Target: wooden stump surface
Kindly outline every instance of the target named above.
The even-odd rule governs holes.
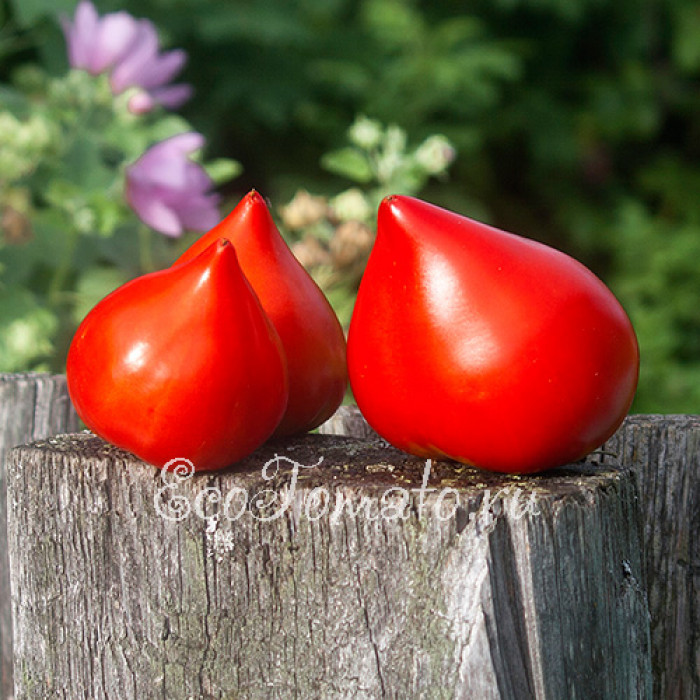
[[[318,434],[267,445],[232,470],[216,474],[162,473],[87,433],[51,439],[13,450],[8,476],[17,698],[255,699],[260,698],[463,698],[523,700],[530,698],[651,698],[649,633],[634,472],[614,466],[582,463],[544,475],[526,478],[491,474],[446,462],[427,462],[406,455],[377,440]]]
[[[637,478],[640,506],[644,577],[647,589],[650,618],[653,681],[653,697],[662,700],[697,700],[700,696],[700,415],[669,415],[635,414],[628,416],[614,436],[590,456],[588,460],[614,467],[632,468]],[[323,429],[341,434],[364,436],[373,432],[355,406],[343,406]]]

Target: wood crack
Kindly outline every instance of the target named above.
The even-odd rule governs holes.
[[[369,612],[366,600],[364,595],[359,565],[356,568],[357,586],[359,602],[363,611],[366,629],[369,641],[373,651],[377,675],[380,685],[382,698],[386,698],[386,691],[379,649],[375,640],[369,616]]]

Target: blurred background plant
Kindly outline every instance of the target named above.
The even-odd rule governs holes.
[[[376,212],[380,202],[387,195],[398,192],[413,195],[420,192],[431,177],[446,179],[447,170],[455,158],[456,152],[448,140],[442,135],[431,135],[416,147],[409,147],[406,131],[396,125],[385,126],[377,121],[360,115],[347,131],[348,145],[324,154],[321,159],[321,167],[356,184],[332,196],[314,195],[303,189],[298,190],[290,202],[280,208],[281,228],[297,258],[311,274],[326,294],[344,327],[348,327],[361,277],[374,241]]]
[[[0,370],[11,371],[45,368],[63,370],[67,348],[77,324],[92,306],[109,291],[137,275],[168,264],[180,248],[173,242],[187,230],[206,231],[219,221],[218,196],[212,191],[216,181],[227,179],[239,170],[235,161],[223,159],[208,164],[209,174],[188,156],[202,149],[205,140],[181,117],[166,113],[161,107],[177,108],[190,96],[190,85],[169,83],[185,61],[184,51],[160,52],[155,25],[122,12],[99,17],[91,3],[82,2],[73,19],[63,18],[67,55],[57,76],[35,63],[22,61],[9,73],[11,82],[0,85],[0,350]],[[4,42],[21,42],[21,34],[9,34],[5,24]]]
[[[222,211],[228,211],[249,188],[256,187],[271,200],[280,225],[346,320],[373,228],[374,200],[387,187],[395,187],[491,224],[549,243],[578,257],[608,283],[629,311],[641,341],[642,369],[635,411],[700,412],[700,168],[700,8],[695,0],[475,0],[467,5],[447,0],[197,0],[105,0],[97,3],[100,13],[124,10],[153,20],[165,45],[182,47],[190,57],[182,77],[194,87],[194,96],[178,110],[193,130],[207,135],[208,153],[241,160],[245,172],[223,191]],[[73,0],[0,0],[0,80],[4,82],[0,110],[19,116],[11,96],[37,67],[56,80],[66,72],[66,49],[58,18],[75,12]],[[382,180],[370,150],[358,143],[356,130],[373,123],[383,139],[400,137],[399,160],[407,180]],[[417,149],[435,133],[457,158],[437,172],[411,172]],[[53,127],[26,119],[35,160],[56,161]],[[134,268],[138,259],[138,242],[115,232],[111,237],[81,235],[80,254],[111,241]],[[10,216],[10,227],[3,222],[3,279],[26,265],[24,253],[6,243],[24,229]],[[58,233],[39,233],[46,258],[59,259]],[[315,206],[318,218],[304,228],[293,224],[302,204]],[[154,235],[154,264],[168,257],[171,240]],[[343,242],[349,241],[353,262],[341,265]],[[36,295],[36,273],[22,288]],[[59,344],[54,353],[44,360],[60,364]],[[35,299],[34,314],[47,309]],[[15,317],[30,318],[29,308]]]

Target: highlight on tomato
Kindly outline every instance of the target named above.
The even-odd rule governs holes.
[[[332,415],[341,403],[347,387],[346,346],[344,333],[335,313],[322,291],[291,252],[276,226],[263,197],[255,189],[245,196],[231,213],[219,224],[195,242],[175,263],[179,264],[194,257],[214,241],[224,237],[235,246],[241,267],[280,337],[287,361],[289,380],[289,399],[286,411],[275,433],[277,437],[303,433],[315,428]]]
[[[190,459],[197,471],[222,469],[251,453],[273,433],[284,413],[289,395],[286,362],[278,336],[242,272],[232,244],[224,239],[216,241],[189,262],[134,279],[108,295],[89,312],[75,333],[66,362],[69,393],[79,416],[93,432],[160,468],[173,459]]]
[[[420,457],[447,458],[493,471],[520,473],[537,472],[578,460],[610,438],[629,411],[636,389],[639,367],[638,343],[631,322],[612,292],[587,268],[569,256],[543,244],[486,225],[406,195],[389,197],[380,204],[377,237],[361,283],[348,335],[348,363],[350,382],[357,404],[372,427],[391,444]]]

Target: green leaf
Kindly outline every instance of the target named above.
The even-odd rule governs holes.
[[[356,182],[365,183],[371,182],[374,176],[371,166],[366,156],[361,152],[353,148],[347,147],[325,154],[321,160],[321,165],[330,172],[340,175]]]
[[[114,175],[102,165],[100,150],[100,144],[91,134],[85,137],[76,139],[65,153],[61,164],[61,168],[67,181],[83,188],[102,186],[107,186]]]
[[[35,297],[29,290],[11,288],[0,291],[0,371],[9,372],[23,371],[45,368],[43,362],[49,358],[53,351],[53,339],[59,323],[53,312],[39,305]]]
[[[672,48],[675,61],[682,70],[689,72],[697,71],[700,66],[700,8],[694,3],[685,6],[681,6],[676,9],[675,24],[675,30]]]
[[[375,36],[377,40],[390,46],[400,46],[417,41],[423,31],[423,19],[420,13],[414,8],[410,7],[408,3],[391,0],[370,0],[362,4],[362,17],[369,31]]]
[[[217,186],[227,182],[239,176],[243,170],[242,165],[236,160],[225,158],[221,158],[202,164],[205,170],[209,176]]]

